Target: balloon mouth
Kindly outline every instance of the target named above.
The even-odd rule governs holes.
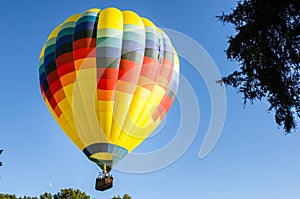
[[[95,143],[90,145],[83,149],[83,153],[92,161],[96,163],[102,170],[105,170],[103,165],[106,165],[106,169],[108,172],[122,159],[128,154],[128,150],[123,147],[114,144],[108,143]]]

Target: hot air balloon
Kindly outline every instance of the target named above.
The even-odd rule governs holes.
[[[158,125],[163,119],[173,103],[179,82],[179,60],[175,50],[170,40],[166,34],[149,20],[141,17],[132,11],[121,11],[115,8],[107,8],[103,10],[94,8],[70,17],[53,30],[45,43],[40,55],[39,73],[40,87],[43,98],[48,108],[64,132],[73,142],[89,159],[97,164],[104,171],[96,181],[96,189],[101,191],[111,188],[113,178],[109,173],[112,168],[129,153],[135,149]]]

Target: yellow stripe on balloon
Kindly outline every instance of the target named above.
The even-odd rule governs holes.
[[[106,153],[97,153],[89,157],[91,158],[105,160],[112,160],[113,156],[112,154]]]
[[[140,17],[134,12],[126,10],[127,11],[123,11],[123,24],[127,24],[134,25],[141,27],[144,27],[144,24]]]
[[[104,29],[109,28],[116,29],[122,31],[123,29],[123,16],[121,11],[115,8],[108,8],[100,12],[100,15],[98,23],[98,29]]]
[[[44,44],[40,53],[40,59],[43,59],[44,57],[45,48],[46,48],[45,44]],[[41,66],[41,65],[40,64],[40,66]]]
[[[156,27],[153,22],[146,18],[141,18],[145,27],[147,26],[151,27],[155,27],[156,29]]]

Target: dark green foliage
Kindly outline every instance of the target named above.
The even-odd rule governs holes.
[[[71,189],[63,189],[59,192],[53,196],[52,195],[51,193],[45,193],[39,196],[41,197],[37,198],[39,197],[26,197],[28,196],[20,197],[16,197],[16,195],[2,194],[0,194],[0,199],[90,199],[90,196],[87,196],[85,192],[81,192],[81,191],[77,189],[76,190],[69,188]]]
[[[85,192],[81,192],[81,191],[77,189],[78,190],[68,189],[62,189],[61,192],[54,195],[53,199],[90,199],[90,196],[87,196]]]
[[[41,195],[40,194],[40,199],[52,199],[52,194],[50,193],[46,193],[48,192],[45,193]]]
[[[90,199],[90,196],[86,195],[86,193],[81,191],[77,189],[75,190],[71,188],[67,189],[63,189],[59,192],[56,194],[52,195],[51,193],[47,193],[47,192],[39,196],[41,197],[37,198],[39,197],[26,197],[28,196],[20,197],[15,196],[17,195],[5,194],[1,194],[0,192],[0,199]],[[111,199],[132,199],[132,197],[127,194],[124,194],[122,198],[119,196],[115,196]]]
[[[0,194],[0,199],[18,199],[20,198],[16,197],[16,195],[2,194]]]
[[[112,197],[112,199],[122,199],[119,195],[117,196]]]
[[[127,194],[124,194],[122,198],[118,195],[119,196],[115,196],[111,199],[132,199],[132,197]]]
[[[258,100],[266,99],[270,103],[269,111],[274,111],[276,123],[289,133],[296,128],[296,118],[300,116],[300,34],[300,0],[245,0],[239,1],[237,7],[229,14],[223,14],[217,18],[222,22],[232,24],[237,32],[235,36],[230,36],[228,41],[229,45],[228,49],[226,50],[227,58],[236,61],[240,64],[240,68],[228,76],[222,79],[225,84],[230,85],[236,88],[238,92],[242,93],[244,98],[244,104],[248,101],[252,103]]]
[[[28,196],[21,197],[17,197],[17,196],[13,194],[14,195],[6,194],[0,194],[0,199],[38,199],[38,197],[26,197]]]
[[[132,199],[132,197],[127,194],[124,194],[123,197],[123,199]]]

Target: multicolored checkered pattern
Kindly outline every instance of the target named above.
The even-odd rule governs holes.
[[[140,17],[132,11],[121,11],[115,8],[108,8],[103,10],[91,9],[81,14],[73,15],[55,29],[48,38],[41,52],[39,72],[41,92],[49,109],[63,130],[70,138],[87,156],[101,167],[105,164],[111,169],[114,165],[135,148],[154,130],[167,113],[174,100],[179,81],[179,61],[175,50],[166,34],[147,19]]]

